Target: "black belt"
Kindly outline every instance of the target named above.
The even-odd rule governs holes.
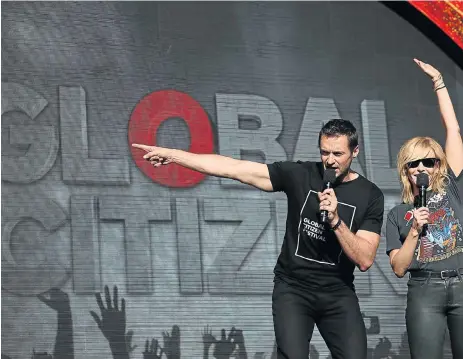
[[[446,279],[455,277],[463,275],[463,268],[459,268],[461,269],[449,270],[444,270],[439,272],[435,271],[414,271],[410,272],[410,277],[413,278],[433,278]]]

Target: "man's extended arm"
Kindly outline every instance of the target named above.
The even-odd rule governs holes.
[[[176,149],[172,149],[138,144],[133,144],[133,147],[139,148],[147,152],[143,157],[157,167],[171,163],[175,163],[183,167],[191,169],[202,173],[208,175],[233,179],[265,191],[273,191],[268,168],[266,164],[243,160],[239,160],[224,156],[215,154],[196,154]]]

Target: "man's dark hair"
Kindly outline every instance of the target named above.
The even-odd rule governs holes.
[[[319,134],[318,145],[320,148],[320,141],[322,136],[331,137],[347,136],[348,140],[349,148],[352,152],[358,145],[358,136],[357,131],[354,125],[350,121],[341,119],[332,119],[323,126]]]

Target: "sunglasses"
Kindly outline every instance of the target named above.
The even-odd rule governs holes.
[[[423,158],[425,159],[420,159],[412,161],[407,163],[407,167],[410,168],[416,168],[418,167],[421,162],[425,168],[430,168],[434,167],[436,163],[439,163],[439,159],[435,158]]]

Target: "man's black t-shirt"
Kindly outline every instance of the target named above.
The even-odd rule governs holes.
[[[335,234],[329,227],[320,222],[319,215],[319,202],[317,192],[321,192],[323,188],[323,165],[319,162],[277,162],[268,165],[273,190],[286,192],[288,202],[288,210],[285,236],[279,257],[275,269],[276,276],[282,275],[286,278],[310,287],[334,287],[342,285],[352,286],[354,277],[353,272],[356,265],[344,254]],[[341,219],[354,234],[359,230],[364,230],[380,234],[383,219],[384,205],[384,196],[378,187],[359,174],[357,179],[347,182],[339,183],[333,187],[338,201],[338,213]]]
[[[463,171],[457,178],[450,168],[449,170],[448,185],[443,193],[430,193],[426,202],[430,212],[429,222],[423,236],[418,241],[413,260],[408,270],[409,272],[418,270],[439,271],[450,269],[463,268]],[[400,249],[410,230],[413,222],[413,217],[412,213],[413,205],[402,203],[393,208],[388,214],[386,228],[387,254],[396,249]]]

